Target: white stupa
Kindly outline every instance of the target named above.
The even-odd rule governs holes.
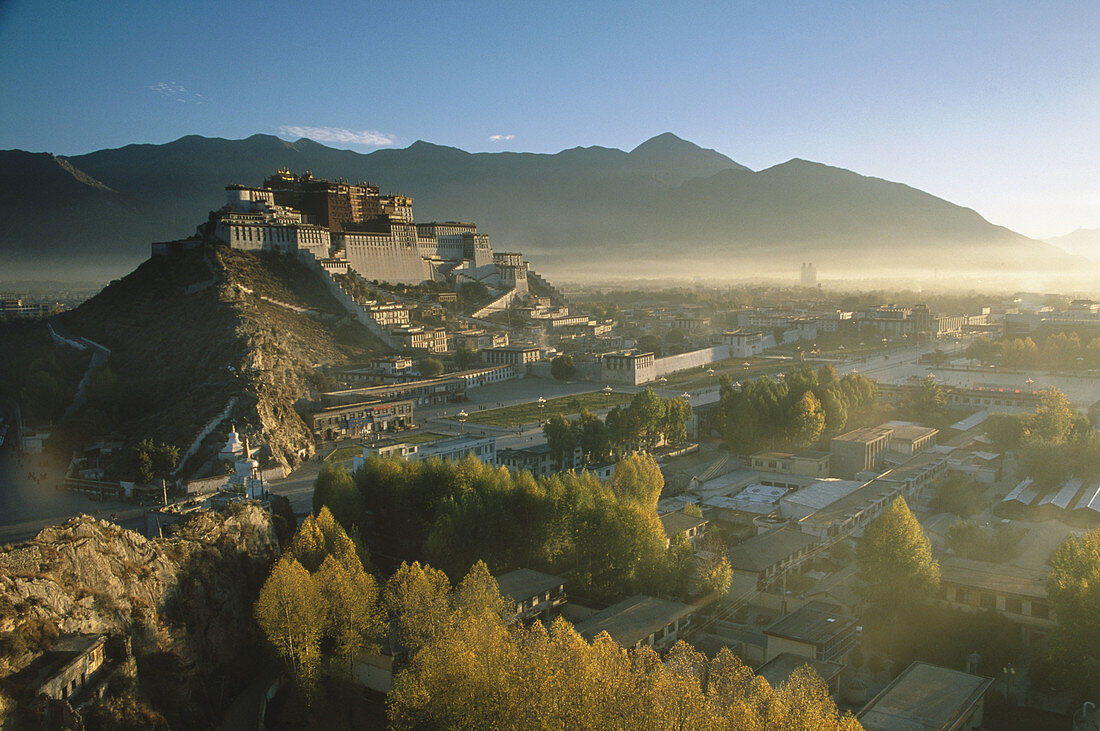
[[[252,458],[252,451],[249,447],[247,436],[242,449],[242,456],[234,462],[234,473],[231,481],[241,487],[246,497],[256,499],[262,499],[262,482],[259,474],[260,470],[258,460]]]
[[[219,453],[220,457],[228,461],[235,461],[238,455],[241,455],[244,449],[239,436],[235,429],[235,424],[231,424],[231,430],[225,444]]]

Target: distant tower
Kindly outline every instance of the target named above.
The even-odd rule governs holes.
[[[816,277],[816,267],[811,263],[802,263],[801,268],[801,286],[806,287],[815,287],[817,282]]]

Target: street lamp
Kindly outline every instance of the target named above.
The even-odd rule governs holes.
[[[540,417],[540,425],[543,421],[543,410],[547,401],[541,396],[540,396],[537,401],[539,409]]]
[[[688,392],[684,391],[686,392],[682,393],[680,397],[687,403],[690,404],[691,395]]]
[[[460,434],[464,434],[464,425],[468,417],[468,413],[464,410],[460,410],[457,415],[457,417],[460,422]]]
[[[1028,388],[1029,390],[1033,389],[1033,388],[1035,381],[1034,379],[1029,377],[1025,382],[1025,384]]]
[[[610,409],[610,404],[611,398],[613,391],[613,387],[610,385],[608,385],[602,390],[606,397],[606,407]]]
[[[708,368],[706,372],[708,376],[713,376],[715,372],[713,368]]]

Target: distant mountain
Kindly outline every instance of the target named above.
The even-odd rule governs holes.
[[[414,197],[417,220],[472,220],[490,236],[497,250],[520,250],[549,271],[642,273],[658,266],[660,273],[746,276],[767,271],[795,271],[798,260],[813,259],[823,271],[841,273],[870,268],[893,272],[933,269],[1030,270],[1068,266],[1062,251],[985,221],[979,214],[910,187],[799,159],[758,172],[666,132],[629,151],[601,147],[573,148],[555,154],[475,153],[419,141],[403,149],[385,149],[366,154],[334,149],[306,139],[290,142],[262,134],[239,140],[188,136],[164,145],[135,145],[66,158],[12,151],[1,154],[0,197],[6,228],[0,240],[0,262],[98,261],[123,271],[148,255],[148,242],[186,236],[223,202],[226,183],[258,184],[280,166],[325,177],[369,181]]]
[[[1081,228],[1062,236],[1044,239],[1046,243],[1053,245],[1070,253],[1084,257],[1094,261],[1100,261],[1100,229],[1085,229]]]

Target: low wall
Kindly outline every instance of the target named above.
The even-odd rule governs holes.
[[[654,359],[654,378],[659,378],[673,373],[707,365],[730,358],[730,346],[723,345],[660,358]]]

